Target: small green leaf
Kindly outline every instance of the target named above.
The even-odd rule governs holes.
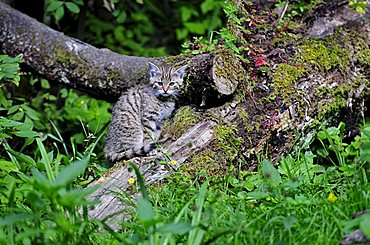
[[[248,199],[251,200],[255,200],[264,199],[270,196],[270,193],[261,191],[253,191],[248,194]]]
[[[50,87],[50,85],[48,81],[49,80],[43,79],[40,80],[41,84],[41,87],[45,89],[49,89]]]
[[[76,14],[80,12],[80,9],[78,5],[72,2],[67,2],[65,3],[68,10],[73,13]]]
[[[161,226],[156,229],[157,232],[162,233],[182,234],[183,234],[191,230],[192,228],[191,224],[183,222],[181,223],[168,223]]]
[[[22,105],[27,116],[31,118],[31,119],[36,121],[40,120],[41,115],[39,115],[41,114],[30,107],[24,104],[25,105]]]
[[[13,172],[17,172],[18,170],[17,165],[12,162],[0,159],[0,169],[3,171],[8,172],[6,173]]]
[[[356,9],[356,12],[363,14],[367,13],[366,12],[364,7],[360,6],[356,6],[355,11]]]
[[[11,101],[6,98],[2,90],[0,88],[0,105],[4,106],[2,107],[7,107],[11,105]],[[1,72],[0,75],[1,76]],[[1,77],[0,78],[1,81]]]
[[[16,127],[22,125],[22,123],[12,120],[6,119],[8,118],[0,117],[0,125],[4,127]]]
[[[280,175],[278,171],[268,160],[264,159],[262,162],[261,170],[261,174],[265,179],[269,180],[271,184],[275,185],[275,186],[281,183],[282,180]]]
[[[77,205],[81,205],[85,202],[84,198],[95,191],[100,187],[98,186],[91,186],[91,187],[76,189],[66,191],[66,189],[62,189],[58,192],[59,196],[58,204],[59,203],[63,205],[63,206],[74,207]]]
[[[370,138],[370,127],[368,126],[363,128],[362,127],[361,132],[364,138],[365,137]]]
[[[283,223],[285,231],[290,231],[293,226],[299,222],[297,218],[293,215],[291,215],[289,216],[284,218],[280,221]]]
[[[362,143],[360,150],[360,158],[362,161],[366,161],[366,162],[370,163],[370,141],[365,141],[367,142]]]
[[[78,176],[87,168],[89,160],[89,157],[86,157],[81,160],[78,160],[73,162],[68,166],[62,169],[58,175],[56,177],[54,184],[57,186],[64,186],[70,183],[71,182]]]
[[[12,64],[20,63],[22,60],[20,56],[19,55],[15,57],[11,57],[7,55],[1,55],[0,58],[0,63],[14,63]]]
[[[139,198],[137,204],[137,212],[138,218],[143,225],[147,227],[154,223],[155,222],[154,218],[155,214],[152,206],[149,200],[148,200],[141,198]]]
[[[24,112],[22,111],[20,111],[18,112],[11,117],[12,120],[19,121],[22,119],[23,119],[24,115]]]
[[[48,5],[46,11],[47,12],[53,12],[60,8],[63,4],[63,2],[58,1],[54,1],[49,4]]]
[[[350,221],[345,222],[345,226],[343,228],[344,233],[348,233],[352,231],[353,229],[357,229],[359,226],[361,221],[361,217],[361,216],[354,219],[348,220]]]
[[[18,131],[14,132],[14,136],[15,135],[19,137],[32,138],[40,136],[38,135],[40,134],[36,132],[31,130],[21,130],[23,131]]]
[[[187,29],[189,31],[196,34],[203,35],[207,29],[208,26],[202,23],[196,22],[187,22],[183,24]]]
[[[201,5],[202,14],[203,13],[207,13],[211,11],[212,9],[214,12],[215,8],[220,7],[221,4],[222,6],[222,1],[209,0],[205,0]]]
[[[191,16],[195,15],[193,16],[197,16],[199,15],[197,11],[193,8],[189,6],[183,6],[181,7],[180,8],[180,12],[182,21],[184,22],[188,21],[191,17]]]
[[[36,162],[29,156],[19,152],[15,151],[9,147],[6,148],[6,149],[8,153],[9,153],[14,156],[17,160],[23,163],[28,166],[32,166],[36,167]]]
[[[73,2],[75,2],[77,4],[82,6],[83,4],[84,6],[83,0],[73,0]]]
[[[55,180],[55,177],[51,167],[51,162],[52,162],[47,153],[45,147],[42,142],[43,141],[39,138],[36,138],[36,141],[41,154],[42,159],[41,160],[45,167],[46,172],[49,180],[51,181]]]
[[[7,138],[13,138],[9,135],[4,133],[0,133],[0,138],[4,139]]]
[[[41,189],[42,191],[47,192],[51,190],[49,189],[53,187],[53,186],[51,182],[39,171],[35,168],[31,168],[31,171],[33,175],[34,179],[37,184],[37,187]]]
[[[188,30],[184,28],[179,29],[181,28],[177,29],[176,30],[176,35],[177,39],[182,39],[188,36]]]
[[[8,109],[7,115],[13,114],[15,112],[19,110],[20,106],[19,105],[15,105],[11,107]]]
[[[56,10],[54,15],[57,22],[58,22],[63,18],[64,14],[64,6],[59,7],[57,10]]]
[[[127,16],[126,12],[121,10],[119,14],[116,19],[116,21],[120,24],[121,24],[126,20]]]

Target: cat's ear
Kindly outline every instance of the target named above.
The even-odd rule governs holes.
[[[184,73],[188,66],[186,65],[185,65],[181,67],[177,70],[176,71],[174,74],[176,74],[174,75],[180,78],[183,78]]]
[[[154,64],[150,62],[149,63],[149,73],[151,78],[157,76],[160,72],[159,67]]]

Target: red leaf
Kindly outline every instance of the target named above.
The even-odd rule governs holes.
[[[255,67],[259,67],[264,65],[269,66],[269,65],[265,60],[265,59],[261,57],[257,57],[254,59]]]

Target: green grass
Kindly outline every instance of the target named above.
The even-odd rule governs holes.
[[[41,152],[35,160],[5,147],[11,156],[10,161],[2,160],[0,188],[1,197],[0,242],[11,244],[47,244],[51,243],[62,244],[230,244],[337,244],[344,235],[357,228],[368,231],[370,215],[351,222],[352,215],[369,207],[370,188],[368,181],[368,165],[370,153],[370,126],[365,124],[362,129],[362,133],[350,143],[343,142],[343,131],[345,125],[341,123],[338,127],[322,128],[317,134],[315,143],[305,150],[292,155],[285,156],[276,167],[267,160],[261,161],[257,172],[240,172],[238,177],[228,176],[216,179],[202,175],[198,178],[192,179],[184,177],[180,171],[175,173],[164,183],[146,189],[139,172],[135,171],[138,176],[138,184],[143,197],[137,200],[136,211],[132,219],[122,222],[122,232],[112,231],[104,221],[95,220],[87,217],[87,208],[93,204],[84,198],[94,189],[81,189],[79,185],[82,174],[88,166],[89,157],[77,161],[61,163],[58,156],[54,159],[53,152],[48,151],[40,139],[36,137],[36,143]],[[22,169],[26,161],[34,167]],[[94,145],[88,147],[88,156],[93,152]]]
[[[199,231],[203,231],[201,243],[190,242],[188,234],[176,235],[172,242],[190,244],[325,244],[337,244],[346,233],[360,225],[351,225],[350,221],[353,214],[369,207],[369,198],[370,192],[368,180],[368,164],[365,159],[370,148],[364,148],[369,138],[366,134],[370,127],[363,126],[362,135],[349,144],[343,142],[343,135],[344,123],[337,127],[323,128],[318,134],[318,140],[322,143],[320,147],[314,147],[319,154],[315,154],[309,149],[303,153],[298,153],[295,157],[287,156],[280,161],[280,165],[276,168],[269,162],[265,160],[261,162],[258,172],[254,173],[245,172],[237,179],[231,176],[211,181],[206,191],[196,180],[187,179],[179,173],[169,179],[167,183],[158,188],[152,188],[149,195],[154,207],[156,218],[153,227],[154,233],[149,234],[144,230],[141,234],[143,244],[153,235],[160,236],[155,228],[173,220],[177,214],[182,213],[182,222],[190,224]],[[196,200],[205,195],[206,197],[202,205],[197,205]],[[186,211],[181,210],[188,205],[188,201],[193,199],[192,204]],[[195,226],[192,222],[196,217],[199,221]],[[323,162],[322,166],[316,163]]]

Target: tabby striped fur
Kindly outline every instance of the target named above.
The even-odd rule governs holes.
[[[175,100],[179,95],[183,81],[183,77],[186,66],[176,69],[172,67],[162,66],[157,66],[153,63],[149,63],[149,70],[150,80],[149,85],[144,85],[133,88],[122,94],[113,109],[111,122],[107,140],[104,150],[107,158],[113,161],[130,158],[134,156],[143,155],[149,152],[155,147],[155,143],[158,139],[160,135],[160,131],[164,120],[168,118],[173,114],[175,107]]]

